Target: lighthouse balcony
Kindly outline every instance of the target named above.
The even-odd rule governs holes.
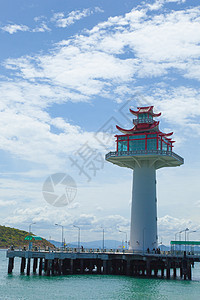
[[[178,166],[180,163],[180,165],[184,163],[184,159],[183,158],[172,151],[158,150],[138,150],[134,151],[118,151],[110,152],[105,156],[106,160],[109,160],[111,158],[115,158],[132,157],[138,156],[141,157],[145,157],[147,158],[151,156],[155,157],[156,156],[169,157],[173,158],[174,159],[178,162]]]

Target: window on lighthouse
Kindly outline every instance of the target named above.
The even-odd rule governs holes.
[[[144,120],[148,118],[148,114],[146,113],[141,113],[143,114],[139,114],[138,117],[139,122],[143,123]]]
[[[134,136],[129,136],[129,139],[145,139],[146,136],[144,135],[132,135]]]
[[[147,139],[147,150],[156,150],[157,148],[157,139]]]
[[[129,151],[134,151],[145,150],[145,139],[143,140],[139,140],[129,141]]]
[[[127,141],[119,141],[118,144],[118,151],[127,151]]]
[[[167,151],[167,145],[164,141],[162,145],[162,150]]]
[[[158,150],[161,150],[161,140],[159,140],[158,143]]]

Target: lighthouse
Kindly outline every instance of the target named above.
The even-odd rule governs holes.
[[[161,115],[161,113],[157,114],[153,112],[153,106],[149,106],[147,107],[139,107],[135,110],[130,109],[130,113],[136,117],[132,120],[134,125],[132,129],[124,129],[118,126],[116,126],[120,133],[119,135],[116,135],[116,151],[106,154],[106,160],[121,167],[129,168],[133,170],[132,204],[131,213],[130,244],[129,249],[136,251],[144,252],[148,249],[151,250],[157,247],[158,238],[157,231],[157,208],[156,185],[156,170],[165,167],[174,167],[182,165],[185,160],[173,151],[174,146],[174,142],[171,137],[174,132],[164,133],[159,130],[159,121],[153,120]]]

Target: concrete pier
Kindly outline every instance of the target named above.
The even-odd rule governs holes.
[[[35,274],[50,276],[74,274],[83,274],[122,275],[140,277],[148,277],[174,279],[178,277],[177,275],[180,274],[180,278],[186,280],[192,280],[192,275],[191,268],[194,264],[194,262],[200,262],[200,256],[182,254],[178,255],[170,254],[152,254],[146,253],[146,254],[111,252],[97,252],[93,251],[85,252],[66,252],[54,251],[50,252],[44,251],[30,251],[8,250],[6,255],[9,259],[8,264],[8,273],[11,274],[14,267],[14,260],[16,257],[21,258],[20,273],[23,274],[26,267],[26,274],[28,277],[31,273],[31,265],[33,264],[32,272]]]

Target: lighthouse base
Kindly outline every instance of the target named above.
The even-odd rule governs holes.
[[[146,161],[146,165],[135,167],[133,174],[132,204],[131,217],[130,243],[130,250],[134,250],[142,252],[150,251],[157,247],[157,210],[156,187],[156,171],[154,167],[149,167]]]

